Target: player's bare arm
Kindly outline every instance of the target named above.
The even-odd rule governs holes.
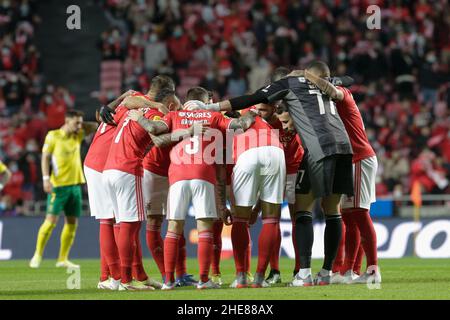
[[[304,73],[306,79],[311,82],[315,85],[323,92],[334,100],[341,101],[344,99],[344,95],[342,91],[341,91],[335,86],[330,82],[325,79],[319,77],[312,72],[305,70]]]
[[[115,124],[112,114],[116,113],[115,112],[115,109],[121,104],[123,100],[135,92],[134,90],[128,90],[107,105],[100,108],[96,112],[96,118],[98,122],[104,122],[110,124]]]
[[[216,193],[217,205],[220,217],[225,225],[232,225],[232,218],[231,213],[226,206],[226,172],[225,165],[216,165],[216,178],[217,182],[216,187]]]
[[[161,103],[149,100],[144,97],[140,96],[129,96],[123,100],[123,104],[126,108],[131,109],[148,108],[152,108],[157,109],[161,112],[165,114],[168,113],[169,110]]]
[[[192,126],[186,129],[179,129],[172,132],[163,134],[157,135],[150,134],[150,135],[155,146],[160,147],[165,147],[176,144],[185,138],[205,133],[209,128],[201,123],[194,123]]]
[[[252,111],[249,111],[244,115],[237,119],[233,119],[230,124],[229,127],[231,129],[236,130],[240,129],[246,131],[255,121],[256,113]]]
[[[169,129],[165,123],[161,121],[154,121],[147,119],[143,116],[143,112],[140,110],[130,110],[128,114],[128,118],[139,123],[141,127],[149,133],[153,135],[158,135],[169,132]]]
[[[50,166],[51,154],[46,152],[42,152],[41,164],[41,168],[43,179],[43,185],[44,191],[49,194],[52,190],[52,186],[50,182]]]

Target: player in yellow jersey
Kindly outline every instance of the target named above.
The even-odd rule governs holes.
[[[61,235],[60,249],[56,267],[79,267],[68,260],[69,252],[74,240],[77,226],[77,220],[81,213],[82,194],[81,187],[85,182],[80,154],[80,147],[84,137],[97,130],[97,122],[83,122],[83,112],[73,110],[66,113],[64,125],[60,129],[48,131],[43,147],[41,164],[44,190],[48,194],[47,201],[46,217],[38,232],[36,248],[34,255],[29,264],[31,268],[39,268],[45,247],[57,223],[61,211],[65,212],[65,223]]]
[[[12,175],[11,173],[4,163],[0,161],[0,192],[1,192],[10,179]]]

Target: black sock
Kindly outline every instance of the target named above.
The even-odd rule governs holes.
[[[326,224],[324,236],[324,246],[325,256],[323,265],[323,269],[327,270],[331,270],[334,261],[336,257],[342,235],[342,220],[339,214],[333,215],[326,215]]]
[[[296,213],[296,223],[295,227],[297,247],[299,252],[300,265],[302,269],[309,268],[311,267],[311,261],[312,249],[314,238],[313,226],[312,221],[312,213],[307,211],[300,211]]]

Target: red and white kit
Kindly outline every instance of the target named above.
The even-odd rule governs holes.
[[[191,201],[197,219],[204,218],[217,218],[215,198],[216,170],[215,159],[216,139],[222,140],[231,121],[230,119],[226,119],[220,112],[201,110],[195,111],[172,111],[163,118],[163,122],[167,125],[170,131],[189,128],[193,123],[202,123],[220,131],[220,136],[214,137],[203,136],[200,140],[198,136],[185,139],[174,146],[170,152],[169,181],[168,212],[167,219],[174,220],[184,220],[187,214]],[[221,142],[217,150],[222,150],[222,144]]]
[[[343,122],[351,142],[353,150],[354,196],[352,197],[343,196],[341,200],[341,206],[343,209],[354,208],[359,208],[370,209],[370,204],[376,201],[376,193],[375,189],[376,181],[376,175],[378,164],[375,153],[368,140],[361,115],[350,91],[346,88],[338,87],[344,94],[344,99],[336,103],[338,112]]]
[[[90,146],[84,162],[84,173],[86,178],[88,189],[88,194],[91,216],[93,216],[97,219],[114,219],[114,209],[108,193],[107,193],[102,180],[102,174],[108,155],[111,143],[113,139],[116,126],[106,124],[102,122],[99,126]],[[114,117],[116,123],[120,122],[127,110],[124,106],[119,106],[116,110]]]
[[[171,147],[158,148],[155,145],[145,157],[143,162],[144,172],[144,184],[148,193],[145,197],[147,201],[146,204],[146,208],[151,208],[151,215],[164,215],[166,211],[166,206],[169,186],[168,177],[168,171],[170,164],[170,153]]]
[[[274,128],[260,117],[256,117],[255,121],[249,129],[243,133],[236,135],[233,142],[233,156],[236,164],[233,169],[232,182],[232,188],[234,197],[235,205],[248,207],[256,204],[258,197],[265,202],[282,204],[286,178],[286,169],[285,158],[283,148],[279,138],[281,123],[279,128]]]
[[[287,172],[286,181],[285,200],[290,204],[295,204],[295,189],[297,174],[298,169],[303,157],[304,152],[299,135],[294,131],[290,131],[280,130],[280,140],[283,145],[284,149],[286,165],[286,174]]]
[[[103,173],[103,180],[112,201],[117,222],[135,222],[145,220],[145,196],[147,193],[143,184],[143,167],[142,162],[146,153],[151,146],[152,141],[147,131],[142,128],[137,122],[131,120],[127,117],[123,117],[118,124],[110,149]],[[142,110],[144,111],[144,117],[151,120],[156,120],[160,119],[162,114],[156,109],[147,108]]]

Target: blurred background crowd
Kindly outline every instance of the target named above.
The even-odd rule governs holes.
[[[366,130],[380,162],[377,185],[377,196],[398,196],[409,193],[412,183],[419,179],[426,193],[450,193],[450,117],[448,107],[450,102],[450,6],[447,0],[424,1],[342,0],[290,0],[231,1],[219,0],[188,1],[168,0],[98,0],[111,27],[99,31],[98,49],[102,56],[100,102],[105,103],[127,88],[147,92],[152,76],[163,73],[174,78],[181,99],[189,87],[199,84],[213,91],[216,100],[252,92],[265,85],[272,70],[279,66],[302,68],[315,58],[327,61],[335,75],[347,74],[355,78],[356,84],[351,89],[365,120]],[[75,98],[64,88],[47,83],[41,71],[38,47],[33,41],[33,33],[42,21],[34,13],[37,0],[0,0],[0,157],[16,176],[2,193],[0,212],[23,200],[40,197],[40,150],[46,131],[62,125],[65,110],[74,106]],[[381,30],[368,30],[366,8],[373,3],[381,8]]]

